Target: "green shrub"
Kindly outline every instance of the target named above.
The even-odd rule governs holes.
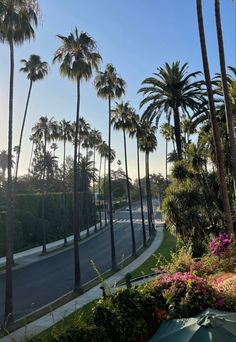
[[[14,242],[14,252],[17,252],[37,246],[41,245],[42,241],[43,223],[45,226],[47,243],[59,239],[63,238],[63,227],[65,227],[65,231],[67,236],[72,234],[73,201],[72,193],[65,193],[65,206],[64,208],[63,193],[49,193],[45,198],[45,218],[42,222],[42,194],[16,194],[15,199]],[[79,204],[78,211],[80,226],[81,230],[85,229],[94,224],[95,218],[93,207],[93,197],[91,193],[78,193]],[[5,224],[0,220],[0,257],[4,255],[4,230]]]
[[[100,327],[103,327],[112,341],[117,342],[131,342],[146,341],[153,333],[157,327],[158,321],[154,315],[155,305],[155,299],[146,288],[141,289],[130,288],[132,289],[121,290],[104,300],[100,300],[96,305],[93,310],[91,319],[92,323]]]

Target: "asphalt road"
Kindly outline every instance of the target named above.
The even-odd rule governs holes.
[[[74,277],[73,247],[72,248],[51,256],[34,263],[13,271],[13,287],[14,317],[17,319],[47,304],[70,291],[73,289]],[[82,285],[97,276],[91,265],[92,259],[101,273],[110,269],[111,263],[110,236],[110,230],[106,229],[96,236],[92,237],[80,245],[81,275]],[[116,254],[118,262],[131,254],[131,236],[129,220],[129,212],[126,210],[119,210],[114,215],[114,220],[118,221],[114,223],[115,233]],[[142,245],[142,234],[141,217],[138,205],[134,205],[134,224],[137,249]],[[5,276],[3,273],[0,277],[0,322],[3,322],[4,304],[4,298]]]

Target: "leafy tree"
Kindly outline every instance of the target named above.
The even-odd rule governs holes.
[[[113,225],[112,200],[111,177],[111,160],[112,162],[111,153],[111,101],[116,98],[120,98],[125,92],[125,82],[122,78],[117,75],[115,67],[111,64],[107,64],[104,72],[99,72],[96,77],[94,83],[97,90],[97,95],[100,97],[108,100],[109,123],[108,128],[108,148],[109,146],[108,153],[108,169],[109,191],[109,208],[110,220],[111,242],[112,265],[112,269],[115,270],[117,269],[116,255],[115,248],[114,236]]]
[[[93,69],[98,69],[98,66],[101,61],[101,57],[97,50],[96,41],[86,33],[84,32],[79,33],[77,28],[72,32],[67,36],[57,35],[62,44],[55,53],[53,62],[59,61],[60,65],[60,72],[63,77],[66,77],[76,82],[77,90],[77,102],[75,126],[74,147],[74,180],[73,187],[74,209],[73,219],[74,241],[75,278],[74,291],[80,291],[81,287],[80,265],[79,254],[79,219],[77,214],[78,202],[78,198],[77,194],[78,190],[78,169],[77,156],[78,138],[79,128],[80,106],[80,89],[81,81],[84,80],[88,81],[92,75]]]
[[[203,253],[210,232],[216,232],[223,228],[222,213],[222,205],[218,186],[216,176],[214,171],[207,172],[207,156],[203,146],[199,144],[190,144],[186,153],[187,159],[175,163],[172,170],[172,181],[165,193],[162,208],[167,226],[173,233],[180,237],[184,244],[190,248],[195,257],[199,256]]]
[[[159,199],[159,201],[160,205],[161,205],[166,187],[167,185],[166,179],[160,173],[158,174],[151,174],[150,177],[150,181],[152,192],[155,197]]]

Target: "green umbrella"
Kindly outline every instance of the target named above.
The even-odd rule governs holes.
[[[159,328],[156,333],[149,341],[150,342],[220,342],[236,342],[236,312],[230,312],[208,309],[195,317],[186,319],[178,319],[162,322]]]

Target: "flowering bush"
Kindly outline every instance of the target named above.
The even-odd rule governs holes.
[[[184,272],[188,272],[200,277],[206,277],[215,273],[223,271],[231,271],[235,268],[234,261],[235,260],[231,252],[227,252],[228,254],[223,258],[222,256],[212,255],[211,254],[205,255],[199,260],[194,259],[188,251],[187,252],[185,248],[181,248],[177,253],[171,253],[171,263],[164,266],[164,271],[168,273]]]
[[[236,295],[236,274],[230,273],[224,273],[226,274],[216,276],[212,279],[211,284],[217,291],[222,292],[233,295]]]
[[[225,252],[230,243],[230,239],[227,233],[221,233],[212,240],[209,245],[210,249],[211,256],[212,255],[216,255],[218,256]]]
[[[170,274],[166,275],[161,278],[154,281],[151,284],[158,300],[159,305],[162,297],[162,303],[164,308],[167,307],[172,318],[189,317],[194,315],[200,312],[212,304],[214,300],[213,289],[208,284],[206,280],[202,278],[187,272],[183,273],[178,272],[174,274]]]

